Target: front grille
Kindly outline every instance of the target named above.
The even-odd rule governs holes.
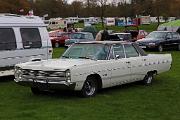
[[[22,76],[27,79],[33,79],[40,80],[44,80],[53,81],[51,82],[56,81],[62,81],[66,79],[65,74],[65,72],[55,71],[49,71],[35,70],[25,69],[23,70],[22,71]]]

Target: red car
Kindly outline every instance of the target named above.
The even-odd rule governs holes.
[[[51,31],[53,32],[49,32],[50,39],[53,47],[57,47],[56,48],[60,46],[64,46],[65,42],[65,40],[70,38],[70,34],[72,33],[65,32],[55,31]]]

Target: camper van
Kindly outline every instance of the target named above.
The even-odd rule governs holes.
[[[22,16],[11,14],[0,14],[0,76],[4,76],[13,75],[13,69],[15,64],[30,61],[39,61],[37,60],[52,58],[52,48],[46,26],[40,17],[36,16]]]
[[[61,18],[53,18],[49,19],[47,22],[47,20],[43,21],[46,23],[44,24],[48,24],[47,28],[52,30],[61,29],[59,28],[63,29],[63,28],[67,27],[67,21],[65,19]]]
[[[115,18],[106,18],[105,20],[106,26],[115,26]]]

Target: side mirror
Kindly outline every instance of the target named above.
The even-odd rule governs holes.
[[[115,55],[116,59],[119,59],[120,57],[120,55]]]

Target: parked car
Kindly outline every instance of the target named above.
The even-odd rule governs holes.
[[[118,36],[121,42],[122,41],[132,41],[132,35],[129,33],[113,33],[113,34]]]
[[[144,30],[139,30],[139,27],[136,25],[129,25],[125,26],[125,31],[123,32],[130,33],[132,37],[132,41],[136,41],[140,39],[144,38],[149,34]],[[136,29],[130,30],[128,29],[133,27],[134,28]]]
[[[165,49],[168,49],[175,48],[179,50],[180,50],[180,34],[176,32],[164,31],[155,31],[151,32],[148,36],[147,34],[146,38],[138,40],[137,42],[141,48],[146,49],[156,49],[161,52]]]
[[[136,43],[117,41],[95,41],[91,42],[78,43],[74,44],[66,50],[66,52],[62,55],[60,59],[45,60],[41,61],[23,63],[21,64],[17,64],[15,68],[15,83],[25,86],[29,86],[34,94],[38,94],[42,91],[46,90],[69,89],[79,91],[85,97],[90,97],[95,95],[98,89],[110,87],[123,84],[137,81],[141,81],[145,84],[150,85],[153,79],[154,75],[167,71],[171,68],[171,64],[172,60],[171,54],[146,54]]]
[[[65,40],[70,38],[70,34],[72,33],[68,32],[64,32],[56,31],[54,32],[49,32],[50,40],[51,40],[52,46],[57,48],[61,46],[64,46],[65,42]]]
[[[14,66],[15,64],[29,61],[33,61],[43,59],[47,59],[52,58],[52,48],[48,33],[46,27],[46,26],[40,17],[36,16],[23,16],[12,14],[1,14],[0,17],[0,76],[4,76],[13,75],[14,73]]]
[[[65,40],[65,46],[69,46],[75,43],[83,42],[90,41],[95,41],[95,40],[92,33],[86,32],[74,32],[76,33],[72,33],[70,37],[70,39]]]

